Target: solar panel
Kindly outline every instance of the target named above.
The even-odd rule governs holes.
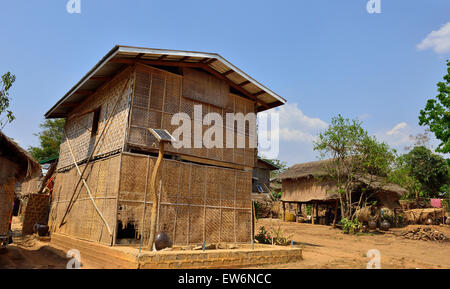
[[[175,141],[175,140],[171,134],[166,130],[162,129],[155,129],[149,128],[149,131],[161,142],[170,142]]]

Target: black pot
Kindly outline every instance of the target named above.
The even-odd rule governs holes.
[[[371,230],[375,230],[377,227],[377,222],[373,220],[372,220],[368,222],[369,229]]]
[[[157,251],[162,250],[166,248],[170,248],[172,245],[169,237],[166,233],[162,232],[157,235],[155,239],[155,247]]]
[[[390,229],[391,225],[389,221],[388,220],[384,220],[380,225],[380,229],[384,231],[388,231]]]

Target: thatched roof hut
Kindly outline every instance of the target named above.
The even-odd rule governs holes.
[[[293,166],[278,176],[283,185],[283,192],[282,201],[289,202],[296,202],[303,203],[315,201],[327,201],[339,199],[338,195],[335,191],[335,181],[326,177],[329,175],[328,168],[332,163],[332,159],[324,160],[299,164]],[[356,176],[355,187],[361,186],[365,186],[373,191],[376,197],[382,202],[390,206],[395,206],[401,196],[407,193],[405,189],[395,184],[387,182],[385,178],[368,174]]]
[[[20,182],[27,178],[31,178],[37,176],[41,173],[41,166],[28,152],[23,149],[15,142],[9,138],[0,131],[0,184],[5,182],[12,178],[14,178],[16,182]]]

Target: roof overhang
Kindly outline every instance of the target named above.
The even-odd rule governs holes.
[[[77,105],[94,92],[101,86],[126,66],[139,62],[150,65],[159,66],[175,66],[200,68],[216,76],[229,82],[230,86],[237,90],[247,97],[256,101],[257,105],[258,111],[262,111],[276,107],[285,104],[286,100],[252,78],[218,54],[212,53],[172,50],[145,48],[125,46],[115,46],[112,50],[107,53],[82,79],[59,100],[45,115],[46,118],[59,118],[66,117],[69,112]]]

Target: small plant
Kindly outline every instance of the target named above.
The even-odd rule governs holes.
[[[263,225],[261,228],[260,226],[260,230],[258,233],[255,237],[255,238],[259,243],[264,244],[271,244],[272,242],[272,238],[270,234],[265,228]]]
[[[272,201],[278,201],[280,200],[282,196],[282,192],[279,192],[273,191],[270,193],[270,197]]]
[[[306,208],[306,212],[307,216],[311,216],[312,214],[312,205],[307,205]]]
[[[286,246],[290,244],[290,239],[293,235],[293,234],[286,236],[280,226],[276,229],[273,228],[269,231],[266,230],[264,226],[262,226],[259,231],[255,238],[259,243],[264,244],[271,244],[275,245]]]
[[[361,229],[362,225],[357,219],[352,220],[346,219],[348,218],[343,218],[341,221],[342,226],[344,234],[353,234],[357,233]]]

